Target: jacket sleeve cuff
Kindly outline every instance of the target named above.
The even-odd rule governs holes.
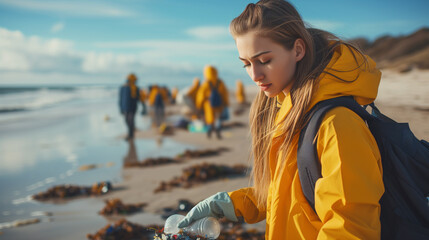
[[[254,189],[250,187],[251,188],[244,188],[234,191],[227,193],[232,201],[235,211],[236,217],[243,217],[246,223],[255,223],[264,220],[266,215],[266,208],[258,206],[256,199],[254,195]]]
[[[234,206],[232,201],[228,193],[224,192],[219,192],[218,195],[219,200],[222,200],[218,202],[223,205],[221,207],[221,208],[225,217],[230,220],[233,221],[237,222],[238,220],[236,216]]]

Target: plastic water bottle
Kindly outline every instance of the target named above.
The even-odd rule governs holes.
[[[194,222],[190,225],[184,228],[183,227],[183,231],[190,234],[202,236],[211,239],[217,239],[220,234],[220,225],[216,218],[210,217],[205,217]],[[185,217],[182,215],[176,214],[171,216],[166,220],[164,228],[164,232],[168,234],[177,234],[181,229],[177,227],[178,223]]]
[[[164,232],[167,234],[175,234],[179,233],[180,229],[179,227],[178,229],[178,224],[185,216],[177,214],[174,214],[167,218],[164,227]]]

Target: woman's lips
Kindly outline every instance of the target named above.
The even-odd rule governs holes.
[[[269,89],[272,84],[270,82],[269,84],[265,84],[259,85],[262,91],[265,91]]]

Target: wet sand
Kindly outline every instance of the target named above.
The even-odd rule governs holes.
[[[215,149],[221,147],[229,148],[228,152],[222,152],[216,156],[195,159],[184,163],[144,168],[122,168],[122,181],[114,185],[118,190],[97,198],[84,199],[68,204],[75,218],[81,219],[80,223],[73,222],[71,229],[79,229],[79,231],[67,231],[67,222],[55,220],[61,217],[54,213],[52,222],[23,227],[11,235],[5,232],[4,237],[16,236],[9,239],[55,239],[62,235],[61,239],[85,239],[86,233],[95,233],[110,220],[101,218],[94,222],[85,221],[85,215],[95,215],[102,207],[104,199],[119,198],[126,203],[138,203],[145,202],[149,204],[144,209],[144,213],[134,215],[125,218],[132,222],[142,224],[162,224],[163,222],[159,215],[164,207],[176,207],[178,199],[186,199],[197,202],[219,191],[229,191],[248,186],[249,181],[248,177],[241,177],[214,181],[187,189],[177,188],[170,191],[154,194],[153,190],[158,187],[160,182],[170,180],[175,176],[181,175],[181,169],[203,162],[229,165],[238,164],[245,164],[250,166],[248,159],[250,147],[250,137],[248,131],[248,108],[245,113],[240,116],[231,115],[230,122],[238,122],[243,123],[245,127],[234,127],[223,130],[223,140],[217,140],[214,135],[212,139],[208,139],[204,133],[191,133],[181,130],[176,130],[174,135],[162,138],[189,145],[196,149]],[[429,85],[429,71],[413,71],[405,74],[401,74],[390,71],[385,71],[376,103],[383,113],[400,122],[409,122],[411,128],[418,138],[429,139]],[[137,132],[136,139],[153,139],[160,138],[151,130]],[[254,86],[249,86],[245,89],[249,99],[259,90]],[[231,111],[236,107],[235,102],[232,101]],[[263,229],[264,224],[260,223],[255,226]],[[181,111],[177,106],[171,111]],[[79,211],[75,209],[84,209],[84,211]]]
[[[185,198],[193,202],[197,202],[219,191],[229,191],[248,185],[248,178],[243,178],[227,179],[204,184],[187,189],[176,188],[171,191],[154,194],[153,191],[158,186],[161,181],[169,181],[175,176],[181,175],[181,170],[192,165],[203,163],[203,162],[210,163],[230,165],[239,164],[248,164],[248,156],[250,143],[250,139],[248,135],[247,112],[241,116],[235,117],[231,120],[243,123],[245,127],[235,127],[222,131],[223,140],[219,140],[214,136],[208,140],[205,133],[192,133],[181,130],[176,130],[173,136],[169,137],[175,141],[190,144],[200,149],[216,149],[220,147],[227,147],[229,151],[222,152],[216,156],[206,157],[199,159],[193,159],[181,164],[172,164],[164,166],[157,166],[145,168],[128,168],[123,170],[123,175],[124,181],[117,186],[127,188],[111,194],[109,197],[117,197],[134,202],[143,199],[151,204],[146,208],[149,211],[157,211],[166,206],[176,206],[178,199]],[[135,136],[144,138],[148,138],[152,137],[153,132],[140,132]]]

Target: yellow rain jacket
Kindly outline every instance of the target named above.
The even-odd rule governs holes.
[[[322,178],[317,181],[315,187],[315,213],[303,195],[297,168],[297,147],[298,137],[294,138],[291,154],[286,158],[285,169],[280,169],[276,154],[279,150],[282,155],[283,150],[279,149],[282,139],[281,132],[277,131],[273,138],[273,144],[270,152],[269,163],[271,175],[266,208],[257,206],[253,187],[240,189],[229,193],[234,205],[236,215],[241,216],[249,223],[254,223],[266,219],[266,240],[327,239],[380,239],[380,209],[379,200],[384,192],[381,161],[379,150],[376,142],[363,120],[348,108],[339,107],[327,112],[318,131],[317,150],[322,168]],[[343,82],[328,74],[321,74],[319,86],[311,102],[311,106],[322,100],[341,96],[352,95],[361,105],[372,103],[376,97],[381,74],[372,60],[368,57],[368,68],[364,70],[355,69],[357,65],[350,50],[345,45],[337,47],[330,62],[325,70],[345,80],[356,80],[351,83]],[[289,112],[292,106],[290,95],[281,94],[276,97],[281,104],[275,123],[280,123]],[[357,57],[360,63],[363,58]]]
[[[202,84],[197,93],[196,101],[196,105],[197,109],[203,109],[205,117],[206,124],[213,124],[216,118],[219,117],[224,107],[229,106],[228,96],[228,92],[223,82],[218,78],[217,74],[217,70],[211,66],[207,66],[204,70],[204,74],[205,80]],[[213,87],[217,87],[218,91],[222,98],[222,106],[214,108],[210,105],[209,97],[211,93],[211,89],[210,82]]]
[[[197,78],[195,78],[192,85],[188,91],[187,94],[194,104],[196,103],[196,98],[198,90],[200,86],[200,80]]]
[[[147,95],[146,91],[144,89],[140,89],[140,101],[143,103],[145,103],[148,96]]]
[[[239,79],[236,84],[237,87],[236,92],[236,98],[238,103],[241,104],[245,103],[246,99],[245,95],[244,86],[243,84]]]
[[[155,85],[156,86],[153,86],[149,93],[148,100],[149,106],[153,106],[155,102],[156,97],[158,94],[159,93],[161,94],[163,101],[165,105],[169,102],[169,99],[168,94],[165,88],[162,88]]]

